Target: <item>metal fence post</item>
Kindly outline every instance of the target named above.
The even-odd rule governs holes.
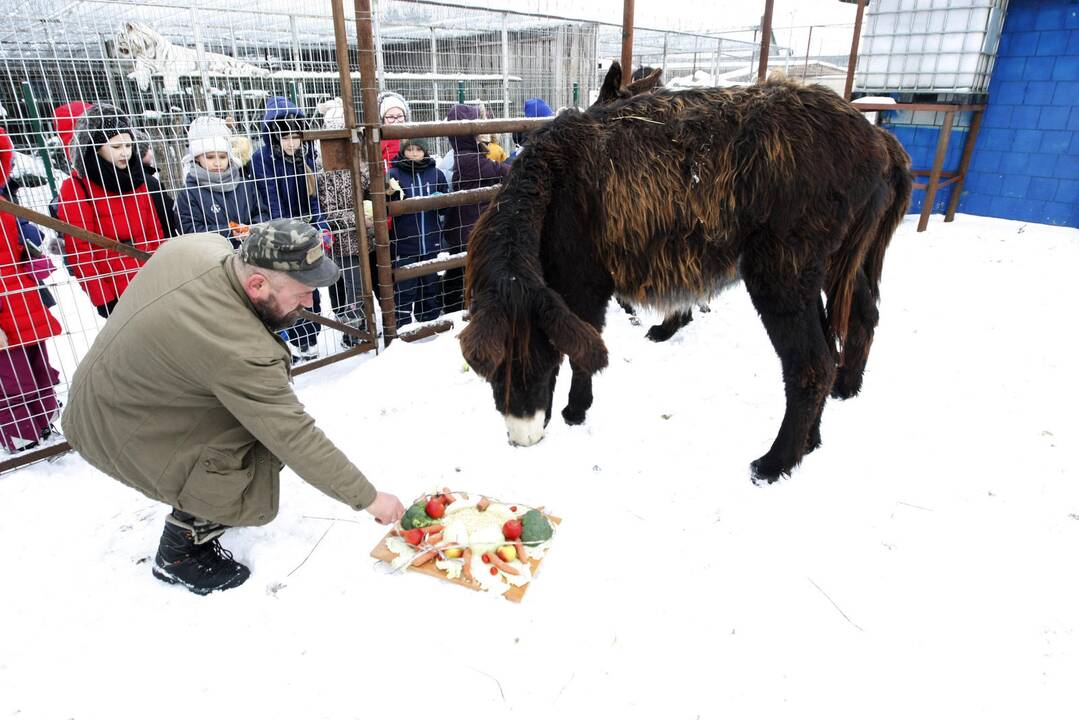
[[[396,315],[394,303],[393,273],[387,219],[387,209],[385,189],[385,173],[380,146],[381,136],[381,120],[378,109],[378,88],[376,63],[374,21],[370,0],[355,0],[355,17],[357,28],[364,129],[364,145],[369,167],[374,229],[375,233],[379,300],[383,323],[384,344],[388,346],[396,336]]]
[[[502,13],[502,28],[501,33],[502,55],[502,83],[503,105],[503,117],[510,117],[509,67],[508,17],[508,13]]]
[[[343,0],[333,0],[332,6],[338,70],[341,81],[341,95],[346,127],[352,134],[349,156],[349,163],[352,179],[353,202],[358,246],[360,253],[361,280],[364,291],[363,304],[364,312],[372,337],[376,334],[374,302],[372,296],[372,275],[370,265],[366,220],[363,210],[363,188],[360,179],[362,175],[361,139],[355,109],[352,87],[351,66],[349,60]]]
[[[32,89],[29,82],[22,82],[23,95],[34,133],[34,144],[38,146],[38,151],[44,165],[51,192],[54,196],[58,193],[51,161],[44,141],[43,130]],[[16,198],[12,197],[12,200],[17,202]]]

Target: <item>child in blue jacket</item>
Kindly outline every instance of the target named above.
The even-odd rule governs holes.
[[[443,248],[442,221],[437,210],[396,216],[390,231],[392,262],[394,268],[424,260],[434,259]],[[445,177],[429,154],[424,140],[412,139],[401,142],[401,153],[395,158],[387,175],[387,184],[391,178],[396,179],[403,191],[405,199],[447,193],[448,185]],[[397,327],[411,322],[413,312],[417,321],[428,321],[437,318],[442,313],[441,288],[438,274],[432,274],[395,283],[394,297]]]
[[[266,103],[266,109],[262,122],[262,145],[252,158],[250,166],[266,221],[283,218],[299,218],[325,231],[324,237],[330,237],[318,200],[317,185],[314,174],[315,162],[313,143],[302,140],[302,133],[307,124],[305,113],[285,97],[269,97]],[[293,345],[295,356],[299,359],[312,359],[318,355],[317,342],[319,325],[302,318],[285,332],[286,340]],[[320,295],[316,292],[311,310],[317,314],[321,312]]]
[[[176,208],[183,233],[212,232],[227,237],[237,249],[241,241],[233,226],[247,226],[269,220],[263,213],[258,191],[254,182],[246,178],[238,164],[232,161],[232,133],[224,120],[208,116],[195,118],[188,131],[189,148],[192,164],[183,188],[178,194]]]

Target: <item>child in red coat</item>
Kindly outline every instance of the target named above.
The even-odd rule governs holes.
[[[58,403],[54,387],[59,379],[58,372],[49,365],[45,340],[61,333],[61,326],[45,307],[24,248],[18,220],[14,215],[0,212],[0,445],[9,452],[25,450],[35,446],[52,432],[51,424],[58,414]],[[13,161],[13,146],[6,132],[0,129],[0,196],[11,200],[6,187]]]
[[[88,108],[78,119],[68,150],[73,173],[63,184],[59,193],[58,216],[61,220],[151,253],[179,229],[172,208],[174,201],[163,192],[158,181],[142,162],[145,148],[137,146],[131,124],[119,108],[103,103]],[[101,316],[107,318],[143,261],[69,236],[65,240],[65,254],[68,265]]]

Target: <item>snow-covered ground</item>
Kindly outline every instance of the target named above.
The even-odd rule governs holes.
[[[1074,313],[1078,305],[1079,231],[960,215],[952,225],[934,215],[927,233],[917,234],[910,215],[895,239],[886,262],[880,323],[861,397],[825,407],[822,446],[788,479],[765,489],[750,484],[747,463],[768,449],[784,408],[779,365],[743,288],[730,291],[667,344],[651,344],[613,303],[606,334],[611,364],[595,381],[595,406],[581,428],[552,420],[546,440],[532,448],[510,448],[486,383],[466,369],[452,333],[301,376],[296,388],[312,414],[379,487],[408,499],[441,484],[545,507],[565,520],[540,573],[520,605],[415,574],[389,575],[367,556],[386,530],[285,473],[280,516],[267,527],[229,531],[223,540],[254,572],[244,587],[203,598],[152,579],[149,567],[166,510],[69,456],[0,477],[0,717],[127,720],[148,718],[615,717],[650,718],[1075,718],[1079,667],[1079,451]],[[555,402],[564,404],[568,383],[564,370]]]

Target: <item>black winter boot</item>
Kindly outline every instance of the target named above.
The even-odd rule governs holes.
[[[217,590],[225,590],[239,586],[249,577],[250,571],[246,566],[233,560],[232,553],[221,547],[218,538],[224,531],[224,526],[199,521],[183,513],[179,518],[175,512],[167,517],[152,571],[155,577],[170,584],[180,584],[198,595],[206,595]]]

